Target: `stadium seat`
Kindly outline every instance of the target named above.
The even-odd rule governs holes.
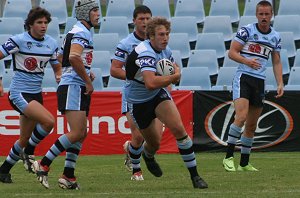
[[[109,51],[111,59],[112,59],[115,53],[116,47],[119,41],[119,37],[118,33],[103,33],[99,34],[94,34],[93,37],[94,46],[93,46],[95,51]]]
[[[280,57],[282,65],[282,71],[283,75],[288,74],[290,73],[290,69],[289,62],[287,54],[287,50],[285,49],[281,49],[280,53]],[[271,54],[269,58],[266,66],[269,67],[273,67]]]
[[[181,55],[181,59],[184,59],[189,58],[190,54],[190,48],[188,34],[186,33],[171,33],[170,35],[169,42],[168,44],[172,51],[173,50],[179,50]]]
[[[174,33],[188,33],[189,38],[189,42],[195,42],[197,38],[198,31],[196,19],[195,17],[185,16],[183,17],[172,17],[171,20],[171,32]]]
[[[232,82],[237,69],[236,67],[221,67],[218,73],[217,81],[215,86],[212,86],[212,90],[232,90]]]
[[[56,91],[56,90],[58,86],[57,81],[56,83],[54,72],[51,66],[50,65],[49,63],[48,65],[45,69],[44,71],[44,75],[42,85],[43,91],[49,91],[51,90]]]
[[[121,91],[124,85],[125,81],[123,80],[118,79],[111,76],[109,78],[108,84],[106,88],[103,89],[106,91]]]
[[[4,18],[0,18],[0,34],[11,34],[13,35],[23,33],[25,31],[24,26],[24,20],[20,17],[10,17],[6,18],[2,17]]]
[[[219,70],[218,64],[217,55],[215,50],[207,49],[205,50],[193,50],[191,51],[187,66],[188,67],[207,67],[209,70],[209,75],[214,75],[218,74],[218,70]]]
[[[61,24],[65,24],[68,16],[67,9],[66,1],[64,0],[41,0],[40,3],[40,7],[47,9],[51,14],[52,17],[54,17],[58,18],[58,23]]]
[[[103,78],[104,77],[110,76],[110,69],[111,63],[110,52],[108,51],[94,51],[93,54],[92,68],[101,68],[101,72]]]
[[[290,73],[289,79],[288,81],[288,85],[300,85],[300,67],[292,67]]]
[[[296,54],[296,48],[294,40],[293,32],[280,32],[281,40],[281,49],[287,49],[289,59],[290,57],[294,57]]]
[[[262,0],[246,0],[245,2],[245,6],[243,14],[243,16],[256,16],[256,7],[257,3],[258,3]],[[270,5],[273,5],[273,1],[272,3],[273,0],[266,0],[268,1],[272,4]]]
[[[1,59],[0,62],[0,77],[4,76],[3,75],[3,73],[5,69],[5,64],[3,59]]]
[[[117,33],[119,34],[119,38],[120,40],[128,36],[129,32],[128,24],[127,21],[127,17],[123,17],[125,16],[121,17],[104,17],[101,19],[101,23],[99,31],[99,34],[104,33]]]
[[[199,33],[197,39],[195,48],[196,50],[203,49],[212,49],[216,50],[218,59],[219,58],[223,58],[225,55],[225,50],[226,52],[225,45],[223,35],[223,33]]]
[[[228,51],[229,53],[228,49],[225,53],[225,55],[223,63],[223,67],[238,67],[239,65],[239,63],[233,60],[228,57]]]
[[[93,82],[91,83],[93,83],[94,91],[102,91],[104,86],[103,85],[102,73],[100,68],[91,68],[91,73],[92,71],[95,76],[95,78]]]
[[[177,65],[182,69],[183,67],[181,56],[181,54],[179,50],[172,50],[172,55]]]
[[[77,0],[74,0],[73,6],[72,9],[72,17],[76,17],[75,14],[75,5],[77,5]],[[100,18],[102,18],[102,11],[103,10],[99,9]],[[100,2],[101,4],[100,0],[96,0],[96,1],[101,8],[101,5]],[[107,0],[106,6],[107,5],[109,1]]]
[[[66,20],[66,24],[64,30],[64,34],[67,34],[73,27],[77,22],[77,19],[73,17],[68,17]]]
[[[276,15],[274,21],[273,26],[276,31],[281,32],[293,32],[293,37],[295,41],[298,40],[300,40],[300,15]]]
[[[229,16],[207,16],[205,19],[202,33],[219,33],[219,32],[223,33],[224,42],[225,41],[231,41],[233,33],[230,18]]]
[[[300,67],[300,49],[297,49],[294,62],[294,67]]]
[[[211,1],[211,4],[209,12],[209,16],[221,16],[226,15],[230,16],[231,20],[231,23],[237,23],[239,20],[240,16],[239,12],[238,1],[236,0],[226,0],[226,4],[224,1],[225,0],[215,0]]]
[[[29,11],[32,7],[31,0],[7,0],[5,3],[3,13],[3,17],[20,17],[24,20],[26,19]]]
[[[264,89],[269,90],[276,90],[277,88],[277,82],[274,75],[273,68],[271,67],[266,67],[266,73],[265,86],[266,88]]]
[[[176,17],[183,16],[192,16],[196,17],[196,20],[198,24],[202,24],[204,21],[205,17],[205,13],[204,9],[203,0],[196,0],[198,1],[192,0],[179,0],[176,4],[174,16]]]
[[[9,89],[11,82],[12,79],[14,75],[14,71],[11,69],[4,69],[3,74],[2,81],[2,85],[5,92],[7,92]]]
[[[133,22],[133,13],[135,8],[135,4],[134,0],[109,0],[109,2],[107,6],[106,16],[108,17],[123,16],[127,17],[128,24],[132,24]]]
[[[180,86],[175,87],[175,89],[180,90],[211,90],[211,84],[209,76],[209,71],[207,67],[185,67],[187,68],[183,68],[181,74],[181,79],[179,85]]]
[[[257,22],[257,20],[256,16],[241,16],[240,19],[237,30],[241,29],[240,28],[249,24]]]
[[[166,18],[169,19],[171,18],[170,10],[169,5],[169,0],[143,0],[143,5],[145,5],[151,9],[153,17],[154,16],[161,16]]]
[[[300,15],[300,10],[299,1],[295,0],[281,0],[279,3],[278,11],[278,15]]]
[[[51,17],[52,19],[50,23],[48,25],[47,32],[45,33],[51,36],[55,39],[58,40],[60,34],[59,23],[58,18],[54,17]]]
[[[10,34],[0,34],[0,45],[4,44],[12,35]],[[8,56],[1,60],[12,60],[12,56],[10,55]]]

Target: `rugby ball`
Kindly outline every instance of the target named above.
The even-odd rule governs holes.
[[[169,59],[162,59],[158,61],[156,65],[157,73],[162,76],[164,76],[171,75],[175,73],[175,71],[174,67],[172,63]]]

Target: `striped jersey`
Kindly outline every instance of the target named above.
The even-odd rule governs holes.
[[[270,57],[271,52],[276,51],[280,52],[281,48],[281,39],[279,33],[274,30],[273,27],[270,27],[270,31],[266,33],[261,32],[258,28],[258,23],[252,23],[254,24],[249,24],[239,29],[234,39],[236,41],[242,44],[244,48],[239,52],[243,57],[251,59],[255,58],[259,61],[261,65],[260,69],[256,70],[246,65],[240,63],[237,70],[237,75],[242,73],[250,75],[258,78],[265,79],[266,67],[267,62]]]
[[[14,75],[11,82],[10,90],[18,91],[28,93],[38,93],[42,91],[41,85],[44,73],[44,69],[49,61],[52,64],[58,64],[57,55],[57,41],[48,35],[46,35],[41,39],[36,39],[31,36],[29,32],[24,32],[24,33],[13,36],[0,46],[0,49],[4,56],[12,55]]]

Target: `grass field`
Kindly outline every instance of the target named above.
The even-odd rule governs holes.
[[[62,172],[63,168],[64,159],[61,155],[53,162],[49,176],[50,189],[46,189],[41,186],[36,179],[35,175],[25,172],[22,163],[18,163],[11,171],[14,184],[6,184],[0,183],[0,197],[54,197],[58,198],[63,197],[135,197],[198,197],[255,197],[259,198],[264,197],[300,197],[300,166],[299,152],[293,152],[289,153],[285,152],[277,153],[273,152],[259,153],[252,153],[251,161],[254,166],[260,170],[259,172],[235,172],[231,173],[225,172],[221,164],[224,153],[197,153],[198,169],[202,177],[206,180],[209,185],[209,189],[193,189],[188,173],[183,164],[179,155],[172,154],[166,155],[158,155],[157,158],[165,175],[160,178],[155,178],[146,170],[144,162],[142,162],[143,173],[145,181],[130,181],[130,172],[126,171],[123,166],[123,155],[99,156],[80,156],[77,165],[77,177],[82,190],[77,191],[63,190],[58,187],[57,180]],[[236,164],[239,160],[239,155],[236,154]],[[0,161],[4,162],[4,157],[0,157]]]

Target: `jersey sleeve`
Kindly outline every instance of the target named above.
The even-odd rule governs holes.
[[[125,63],[128,56],[128,52],[126,47],[123,41],[123,40],[120,42],[119,42],[116,48],[115,53],[113,59],[118,60]]]
[[[14,37],[9,38],[5,43],[1,45],[0,50],[3,54],[5,57],[11,54],[13,54],[19,51],[19,46],[18,44],[19,40],[17,36],[12,36]]]

